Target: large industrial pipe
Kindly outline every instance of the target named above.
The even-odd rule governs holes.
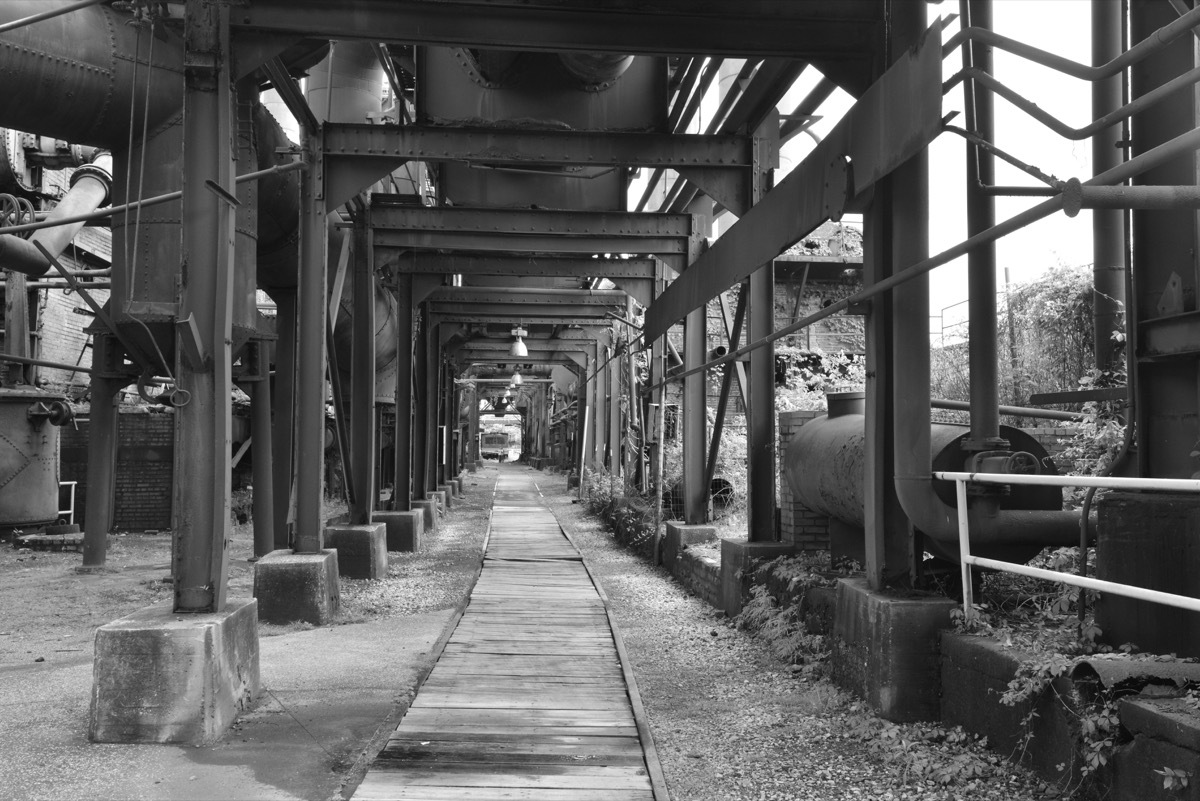
[[[84,224],[82,221],[36,230],[29,240],[13,235],[0,235],[0,267],[34,277],[40,277],[48,271],[51,265],[33,243],[40,242],[52,256],[57,256],[67,247]],[[112,155],[103,151],[89,164],[79,168],[72,174],[69,190],[45,219],[47,223],[73,216],[90,213],[106,203],[110,195],[112,180]]]

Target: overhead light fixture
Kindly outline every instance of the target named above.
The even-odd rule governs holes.
[[[506,389],[502,397],[505,399],[507,399],[511,398],[511,392],[509,388],[506,388]]]
[[[519,371],[514,371],[511,381],[511,386],[521,386],[523,383],[523,379]]]
[[[510,349],[510,355],[516,357],[528,357],[528,350],[522,338],[528,335],[528,331],[519,326],[510,331],[515,338]]]

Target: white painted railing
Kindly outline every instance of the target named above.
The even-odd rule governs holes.
[[[969,620],[973,615],[973,591],[970,571],[972,566],[997,570],[1157,603],[1200,613],[1200,598],[1169,593],[992,559],[974,556],[970,552],[967,483],[1069,487],[1074,486],[1129,490],[1143,490],[1200,493],[1200,480],[999,474],[937,471],[932,474],[936,479],[955,481],[958,512],[960,558],[962,574],[964,616]]]

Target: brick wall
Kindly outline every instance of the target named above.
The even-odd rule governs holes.
[[[131,411],[120,414],[115,484],[116,488],[113,530],[124,531],[165,530],[171,527],[171,518],[174,431],[171,413]],[[78,480],[76,499],[76,522],[82,522],[86,493],[87,445],[88,420],[80,419],[75,427],[69,426],[62,428],[62,480]]]
[[[795,543],[804,551],[829,550],[828,517],[807,508],[796,499],[784,475],[783,460],[792,437],[806,422],[824,414],[822,410],[797,410],[779,413],[777,423],[780,465],[779,478],[780,533],[781,541]]]
[[[89,316],[82,316],[73,312],[77,308],[86,308],[86,303],[76,294],[67,294],[58,288],[44,291],[41,298],[42,305],[39,320],[39,357],[46,360],[71,365],[78,364],[88,369],[92,362],[89,337],[83,330],[93,319]],[[88,385],[88,376],[84,373],[48,368],[40,368],[39,375],[50,388],[77,396]],[[89,290],[100,304],[107,302],[108,290]]]
[[[717,608],[722,608],[722,598],[719,561],[715,558],[702,555],[686,547],[675,561],[672,570],[674,578],[698,597]]]

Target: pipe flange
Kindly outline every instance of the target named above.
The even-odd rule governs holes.
[[[97,207],[102,207],[108,205],[111,193],[112,177],[109,171],[94,163],[78,167],[72,174],[68,185],[73,188],[83,177],[90,177],[100,182],[105,187],[105,195]]]

